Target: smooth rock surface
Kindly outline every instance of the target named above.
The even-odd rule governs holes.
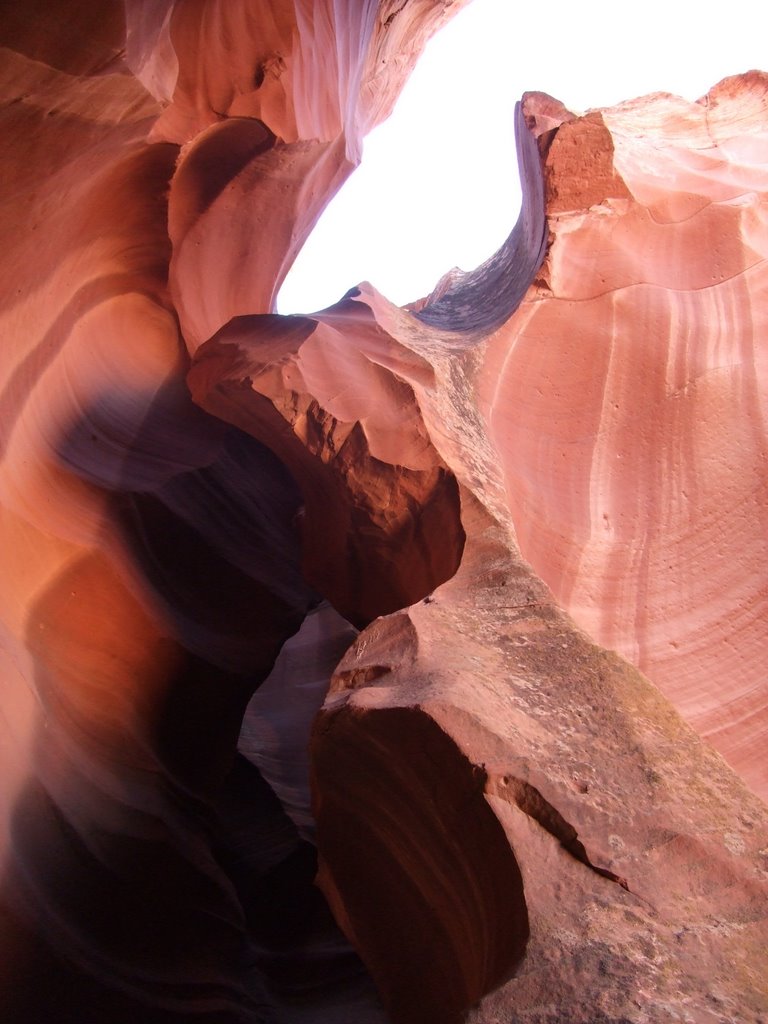
[[[427,38],[463,1],[149,0],[18,5],[2,14],[0,278],[0,1008],[8,1024],[348,1024],[561,1024],[762,1024],[768,1014],[768,810],[755,793],[766,793],[765,251],[766,75],[756,72],[721,83],[696,105],[660,93],[578,118],[544,94],[526,95],[516,120],[525,202],[507,242],[473,273],[449,272],[424,300],[399,310],[365,283],[317,314],[280,318],[271,306],[285,272],[327,201],[359,159],[362,135],[387,114]]]
[[[303,502],[295,480],[268,448],[197,409],[185,384],[189,352],[238,312],[266,312],[283,273],[321,209],[359,157],[361,134],[386,115],[426,39],[459,4],[420,3],[402,15],[395,3],[359,4],[72,2],[63,5],[36,3],[3,11],[0,27],[3,154],[0,394],[0,662],[2,666],[0,762],[1,1016],[10,1022],[247,1021],[283,1019],[283,991],[270,993],[255,952],[244,897],[216,857],[230,829],[235,747],[247,702],[319,595],[302,579],[297,524]],[[324,1017],[381,1015],[370,992],[342,979],[318,995]],[[253,241],[261,285],[232,234],[234,223]],[[293,873],[297,889],[312,887],[309,862]],[[252,825],[257,834],[272,834],[259,820],[257,785]],[[288,877],[296,839],[282,844]],[[273,209],[277,219],[258,228],[263,211]]]
[[[768,685],[768,473],[768,354],[766,181],[764,171],[768,157],[768,76],[754,73],[723,82],[695,105],[662,93],[564,123],[552,138],[551,120],[541,124],[547,199],[550,246],[537,283],[514,315],[492,340],[481,387],[491,435],[503,457],[509,504],[522,554],[549,585],[556,599],[597,642],[618,651],[645,672],[760,795],[768,795]],[[532,95],[525,104],[532,123],[549,100]]]

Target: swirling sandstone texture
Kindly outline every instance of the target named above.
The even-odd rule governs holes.
[[[0,400],[0,1017],[11,1024],[379,1024],[760,1023],[768,1014],[768,812],[765,807],[766,653],[765,282],[768,77],[757,72],[724,81],[696,105],[660,94],[578,118],[544,94],[527,94],[516,114],[524,206],[506,244],[474,272],[450,271],[429,297],[401,310],[364,283],[321,313],[278,317],[273,299],[292,260],[328,200],[360,159],[362,135],[387,114],[425,41],[464,0],[74,0],[7,6],[1,18],[2,198]]]

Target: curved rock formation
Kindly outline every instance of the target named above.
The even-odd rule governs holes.
[[[0,697],[0,1006],[8,1023],[400,1023],[759,1021],[768,1013],[768,812],[702,735],[758,790],[766,784],[757,750],[765,731],[765,396],[762,335],[767,76],[755,73],[722,83],[697,105],[660,95],[577,118],[549,96],[527,95],[516,118],[526,203],[507,244],[476,272],[449,275],[414,309],[397,309],[365,283],[319,314],[279,318],[271,307],[283,276],[324,205],[359,159],[361,136],[389,111],[425,40],[463,1],[130,0],[30,5],[3,13],[0,120],[5,128],[0,369]]]
[[[263,445],[197,410],[184,383],[190,350],[239,312],[267,312],[279,278],[320,210],[358,157],[361,134],[387,112],[422,45],[454,5],[423,3],[402,14],[395,3],[359,5],[254,3],[93,3],[77,0],[62,7],[36,4],[3,15],[2,119],[9,145],[3,153],[3,349],[0,373],[3,722],[0,767],[2,802],[3,1017],[9,1020],[254,1020],[279,1013],[263,990],[240,899],[217,859],[216,826],[246,703],[318,596],[299,572],[298,531],[303,498],[286,469]],[[243,252],[230,244],[232,202],[261,267],[263,306]],[[275,198],[256,181],[274,181],[281,200],[266,243],[257,219]],[[321,62],[314,55],[350,31],[356,40]],[[246,194],[258,197],[249,213],[240,202]]]
[[[560,112],[553,121],[547,100],[528,98],[528,113],[544,154],[550,248],[536,286],[493,340],[483,378],[483,408],[504,463],[510,507],[522,553],[552,589],[555,597],[599,643],[618,651],[647,674],[760,794],[768,794],[766,660],[768,647],[766,477],[768,386],[764,292],[768,273],[764,166],[768,152],[768,78],[754,73],[723,82],[694,105],[663,93],[578,119]]]
[[[459,563],[464,540],[456,482],[434,447],[423,424],[410,379],[421,380],[432,375],[430,364],[382,330],[367,306],[350,298],[311,318],[267,315],[236,318],[199,350],[188,378],[193,398],[206,410],[269,444],[300,483],[305,503],[300,518],[306,578],[358,627],[420,599],[453,574]],[[353,333],[356,349],[347,343]]]

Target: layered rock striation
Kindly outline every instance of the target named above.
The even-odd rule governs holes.
[[[462,2],[311,3],[258,0],[72,3],[31,5],[3,13],[0,117],[5,125],[0,372],[0,655],[3,712],[0,751],[0,1003],[11,1024],[367,1022],[760,1022],[768,1011],[768,812],[764,804],[765,672],[765,184],[768,78],[757,72],[724,81],[696,105],[661,94],[578,117],[542,93],[523,98],[515,125],[526,199],[507,244],[473,273],[450,272],[427,299],[400,310],[364,283],[318,314],[276,316],[274,294],[326,202],[359,160],[362,135],[388,113],[425,40]]]
[[[768,624],[766,488],[766,274],[766,77],[754,73],[722,82],[696,104],[663,93],[575,119],[532,98],[529,120],[542,150],[551,248],[537,283],[493,341],[485,375],[485,407],[492,436],[503,455],[510,507],[522,553],[551,588],[556,599],[596,641],[626,656],[655,682],[691,723],[763,797],[767,794],[765,676]]]

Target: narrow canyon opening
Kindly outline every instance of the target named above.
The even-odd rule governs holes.
[[[3,15],[0,120],[4,126],[0,322],[0,1012],[9,1024],[480,1024],[515,1020],[658,1023],[688,1015],[762,1021],[766,1004],[765,808],[742,782],[764,783],[765,517],[765,183],[768,75],[755,71],[724,80],[695,103],[662,92],[578,117],[546,93],[526,93],[514,116],[524,200],[515,228],[473,272],[448,271],[430,294],[401,307],[354,274],[301,317],[273,312],[279,283],[329,200],[359,161],[363,137],[386,118],[428,40],[467,0],[301,0],[34,0]],[[443,97],[450,153],[440,174],[451,186],[453,158],[483,166],[483,138],[512,131],[511,118],[481,130],[482,99],[459,116],[469,65],[457,59]],[[503,72],[517,60],[518,20],[498,38]],[[409,247],[421,229],[416,215],[397,243]],[[592,31],[600,51],[624,52]]]

